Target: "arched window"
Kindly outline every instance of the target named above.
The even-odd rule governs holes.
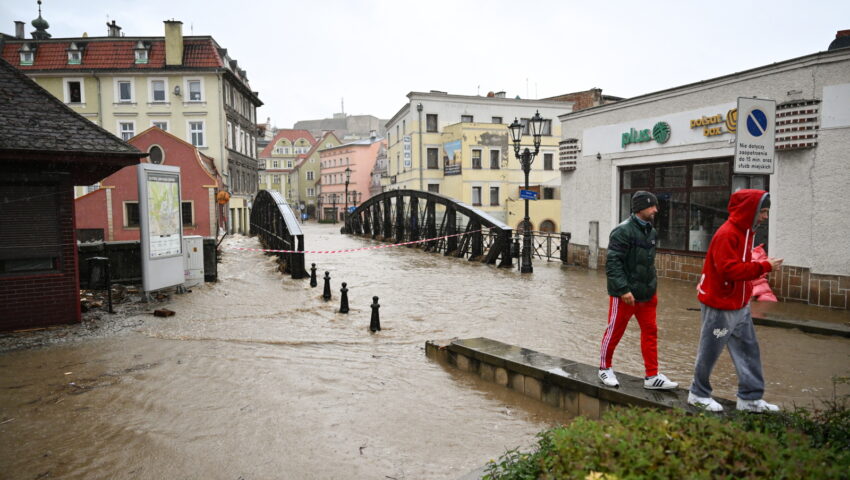
[[[155,145],[150,147],[149,152],[149,158],[151,163],[159,165],[163,163],[164,159],[164,152],[159,146]]]
[[[516,232],[521,232],[525,229],[523,227],[524,221],[522,220],[521,219],[518,223],[516,228]],[[529,219],[529,229],[530,231],[534,231],[534,227],[532,222]]]
[[[554,222],[550,220],[544,220],[540,225],[540,231],[546,233],[554,233],[556,230],[556,226]]]

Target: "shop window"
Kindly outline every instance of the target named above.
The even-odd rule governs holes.
[[[694,161],[693,162],[624,168],[621,171],[620,207],[620,219],[624,220],[630,215],[631,195],[638,190],[645,190],[655,193],[659,202],[659,209],[655,223],[658,233],[658,249],[694,252],[705,252],[714,233],[728,217],[727,206],[731,193],[741,188],[756,188],[768,190],[768,177],[760,175],[731,176],[731,159]],[[756,243],[765,243],[767,235],[767,226],[757,230]]]
[[[65,193],[61,186],[47,183],[30,183],[20,178],[0,177],[0,198],[5,200],[0,202],[0,276],[55,272],[61,270],[62,222],[68,219],[60,215],[60,194]],[[33,242],[34,232],[38,232],[37,241]]]

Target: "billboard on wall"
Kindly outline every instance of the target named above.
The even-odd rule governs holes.
[[[180,180],[180,168],[176,167],[142,163],[138,165],[139,216],[142,263],[143,290],[147,292],[182,284],[184,280]]]
[[[773,174],[775,165],[775,100],[739,97],[738,102],[738,119],[737,134],[733,166],[735,174]]]

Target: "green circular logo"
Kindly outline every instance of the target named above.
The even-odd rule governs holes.
[[[671,132],[671,126],[666,122],[661,121],[656,123],[652,129],[653,139],[657,142],[661,144],[665,143],[669,140]]]

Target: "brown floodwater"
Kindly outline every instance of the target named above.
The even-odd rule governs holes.
[[[257,252],[226,250],[219,268],[220,281],[171,298],[165,305],[177,315],[162,319],[146,313],[121,316],[96,331],[76,326],[6,338],[0,363],[0,478],[19,479],[175,478],[186,479],[352,478],[427,479],[457,478],[516,446],[527,447],[541,429],[570,420],[562,412],[426,359],[424,341],[482,336],[595,365],[607,311],[604,273],[537,260],[532,275],[399,247],[332,255],[309,255],[306,260],[331,273],[334,299],[322,302],[322,288],[278,273],[271,258]],[[767,384],[766,399],[787,407],[832,398],[834,375],[849,375],[850,339],[758,326]],[[659,353],[662,372],[685,387],[689,383],[698,336],[699,314],[692,284],[661,279],[659,290]],[[308,224],[305,228],[308,250],[355,248],[374,244],[369,240],[339,235],[337,226]],[[637,376],[643,372],[637,324],[630,325],[614,357],[614,369]],[[723,356],[712,377],[716,395],[734,398],[736,379],[728,354]],[[369,331],[371,296],[380,296],[382,331],[372,335]],[[337,314],[341,281],[348,282],[351,313]],[[236,236],[225,241],[226,246],[257,247],[255,239]],[[833,318],[844,314],[824,311],[822,316]],[[846,383],[836,393],[848,394]]]

